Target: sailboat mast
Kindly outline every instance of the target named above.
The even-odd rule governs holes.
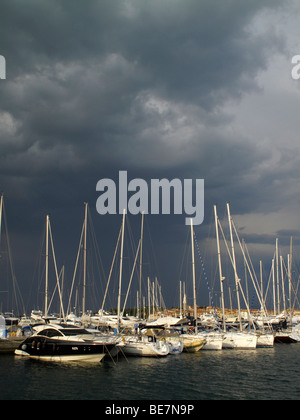
[[[150,279],[149,276],[147,280],[148,286],[148,319],[150,319],[150,311],[151,313],[150,308],[151,303],[150,298],[151,298],[150,295]]]
[[[286,315],[286,300],[285,291],[284,276],[284,272],[283,268],[284,263],[283,258],[284,257],[280,256],[280,262],[281,276],[282,284],[283,302],[283,310]],[[288,263],[289,265],[289,260]]]
[[[280,289],[279,272],[279,242],[277,237],[276,242],[276,271],[277,289],[277,312],[279,315],[280,311]]]
[[[261,302],[261,312],[263,312],[264,304],[264,297],[263,280],[263,264],[261,260],[260,261],[260,286]]]
[[[47,215],[46,218],[46,247],[45,274],[45,303],[44,316],[47,317],[48,315],[48,284],[49,264],[49,215]]]
[[[180,279],[180,289],[179,291],[180,295],[179,299],[180,313],[180,318],[182,318],[182,282]]]
[[[124,238],[125,218],[125,209],[123,212],[122,228],[121,243],[120,266],[119,279],[118,303],[118,309],[117,307],[118,313],[117,332],[119,333],[121,319],[120,321],[120,314],[121,298],[121,294],[122,276],[123,256],[124,242]]]
[[[290,246],[290,254],[288,267],[288,271],[289,275],[288,274],[289,280],[289,299],[290,317],[290,323],[292,323],[292,283],[292,273],[293,255],[293,237],[291,237]]]
[[[83,288],[82,307],[82,315],[84,315],[86,311],[86,272],[87,252],[87,219],[88,203],[85,203],[85,209],[84,228],[84,237],[83,256]]]
[[[187,303],[186,288],[186,284],[187,283],[183,282],[183,316],[186,316],[187,308]]]
[[[0,199],[0,240],[1,238],[1,233],[2,221],[2,217],[3,201],[3,194],[2,192]]]
[[[242,331],[241,311],[240,299],[239,290],[239,284],[240,280],[238,277],[236,263],[235,253],[233,237],[232,225],[232,221],[231,216],[229,203],[227,203],[227,208],[229,225],[231,242],[232,255],[233,265],[235,277],[236,290],[237,296],[238,310],[238,314],[240,326],[240,330]]]
[[[226,331],[226,323],[225,313],[224,292],[224,288],[223,283],[225,279],[225,277],[223,277],[222,268],[221,255],[220,244],[219,233],[218,220],[217,209],[216,205],[214,206],[215,222],[216,231],[217,245],[218,258],[219,272],[220,281],[221,293],[221,303],[222,307],[223,325],[223,329],[225,333]]]
[[[276,316],[276,297],[275,280],[275,260],[273,257],[272,262],[272,270],[273,286],[273,304],[274,312],[274,316]]]
[[[195,267],[195,262],[194,243],[194,235],[193,222],[191,218],[191,237],[192,255],[192,266],[193,284],[193,290],[194,306],[194,310],[195,326],[196,330],[195,330],[197,333],[197,312],[196,293],[196,286]]]
[[[139,299],[137,303],[138,303],[138,317],[142,317],[142,272],[143,251],[143,240],[144,220],[144,211],[142,214],[141,230],[141,234],[140,241],[141,239],[140,246],[140,251],[139,270]]]

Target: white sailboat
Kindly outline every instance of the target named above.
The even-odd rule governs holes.
[[[151,357],[164,357],[169,355],[170,349],[166,341],[158,339],[154,336],[139,334],[137,335],[123,336],[122,339],[125,345],[123,351],[126,356]]]
[[[165,340],[158,339],[155,335],[149,336],[140,333],[134,334],[122,334],[121,329],[124,309],[122,312],[121,309],[121,301],[122,285],[123,265],[124,242],[125,224],[125,219],[126,213],[124,209],[122,223],[119,239],[121,240],[120,247],[120,257],[119,280],[118,297],[117,310],[116,329],[117,335],[121,336],[124,344],[123,351],[126,356],[151,357],[155,356],[160,357],[167,356],[169,353],[169,347]]]
[[[53,321],[52,316],[49,317],[49,312],[53,296],[50,300],[49,297],[49,261],[50,253],[52,253],[53,264],[56,281],[56,287],[54,288],[58,290],[61,314],[63,319],[65,319],[65,315],[64,310],[62,299],[62,292],[60,282],[60,275],[59,275],[56,261],[56,257],[54,247],[54,243],[53,239],[51,226],[50,219],[49,215],[46,215],[46,229],[45,252],[45,288],[44,309],[44,313],[43,318],[46,322]]]
[[[239,291],[240,287],[240,280],[237,273],[233,240],[232,228],[230,211],[229,204],[227,204],[228,217],[231,241],[231,252],[230,257],[234,269],[235,281],[237,293],[238,308],[239,318],[239,323],[240,331],[227,331],[226,324],[225,312],[224,297],[224,289],[223,283],[225,279],[223,276],[221,260],[221,255],[219,235],[219,225],[221,228],[220,222],[218,218],[216,205],[214,207],[215,220],[216,230],[217,246],[219,269],[219,273],[221,289],[221,293],[223,316],[223,330],[224,334],[223,339],[223,349],[256,349],[257,345],[257,336],[250,332],[244,332],[243,329],[241,319],[241,312]]]
[[[198,317],[197,310],[196,287],[195,264],[194,240],[194,235],[193,222],[191,218],[191,239],[192,261],[192,266],[193,288],[193,294],[194,314],[195,326],[194,333],[188,334],[182,334],[181,338],[183,341],[184,346],[183,351],[190,353],[195,353],[199,351],[203,348],[206,343],[206,338],[202,334],[198,334],[198,328],[197,321]]]
[[[141,333],[148,336],[154,336],[158,339],[166,342],[169,348],[169,355],[177,355],[183,352],[184,346],[183,341],[179,332],[172,328],[165,326],[160,325],[156,327],[155,325],[149,325],[142,328]]]

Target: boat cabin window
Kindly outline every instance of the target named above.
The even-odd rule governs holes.
[[[63,332],[64,336],[68,336],[85,335],[90,334],[87,330],[78,328],[77,329],[67,328],[63,330]]]
[[[63,335],[60,331],[53,329],[47,329],[40,331],[37,335],[45,336],[48,337],[52,337],[63,336]]]

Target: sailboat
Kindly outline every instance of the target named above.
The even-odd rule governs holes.
[[[50,219],[49,215],[46,215],[46,221],[45,244],[45,286],[44,309],[44,313],[42,319],[46,322],[50,322],[50,321],[54,322],[57,318],[50,315],[49,312],[52,300],[50,300],[49,295],[49,264],[50,254],[52,250],[52,256],[54,269],[54,273],[56,281],[56,286],[55,290],[58,289],[60,308],[62,315],[62,319],[65,319],[65,314],[62,299],[62,292],[60,282],[60,275],[59,275],[56,261],[56,257],[54,247],[54,243],[53,239],[51,226]],[[38,311],[35,311],[35,314],[38,315]],[[34,315],[34,313],[31,314]]]
[[[164,357],[170,355],[170,348],[168,344],[164,338],[158,338],[153,331],[145,334],[141,333],[134,335],[123,335],[122,339],[125,345],[123,351],[126,356],[131,356],[154,357]]]
[[[119,274],[118,291],[117,314],[114,320],[116,336],[121,337],[124,347],[121,349],[126,356],[157,357],[161,357],[169,355],[169,348],[165,340],[158,339],[155,334],[147,336],[136,329],[136,334],[131,334],[129,331],[128,325],[124,324],[124,319],[123,314],[125,307],[126,299],[124,305],[123,310],[121,310],[121,302],[122,288],[124,243],[126,213],[124,209],[123,213],[122,222],[117,247],[120,245],[120,259]],[[108,280],[102,307],[99,315],[104,319],[105,317],[103,314],[104,303],[111,275],[112,269]],[[123,326],[129,333],[123,333],[122,328]],[[140,249],[141,242],[140,240],[138,250]],[[115,260],[116,252],[115,253],[113,264]],[[112,319],[111,315],[109,319]]]
[[[183,351],[190,353],[195,353],[199,351],[203,348],[206,343],[206,338],[202,334],[198,334],[198,329],[197,320],[198,316],[197,311],[196,285],[195,264],[194,240],[194,233],[193,222],[191,218],[191,239],[192,261],[192,267],[193,289],[193,298],[194,314],[195,326],[194,331],[190,334],[182,334],[181,336],[184,346]]]
[[[240,297],[239,293],[240,289],[240,280],[238,277],[236,265],[234,246],[233,240],[232,223],[229,205],[227,202],[227,206],[231,243],[231,252],[230,257],[234,269],[235,281],[237,297],[238,307],[239,327],[239,331],[227,331],[225,312],[224,297],[224,288],[223,283],[225,279],[223,275],[221,260],[221,254],[219,232],[219,228],[220,222],[218,218],[217,211],[217,207],[214,205],[215,223],[216,229],[217,247],[219,271],[220,284],[221,288],[221,297],[223,317],[223,349],[256,349],[257,345],[257,335],[243,331],[243,328],[241,318],[241,314]]]
[[[5,353],[13,353],[14,351],[24,339],[23,333],[21,328],[17,326],[15,331],[15,329],[10,330],[7,324],[8,320],[2,315],[0,315],[0,354]],[[3,219],[4,211],[4,197],[2,193],[0,199],[0,244],[1,242],[2,224],[4,217]],[[10,260],[10,266],[12,277],[13,282],[16,282],[15,275],[14,275],[9,242],[7,236],[7,243],[8,253]],[[7,223],[6,225],[6,236],[7,234]]]

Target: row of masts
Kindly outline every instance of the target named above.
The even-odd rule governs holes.
[[[142,276],[143,256],[142,256],[144,221],[144,213],[142,213],[142,217],[140,238],[136,253],[134,262],[125,299],[124,302],[123,310],[121,310],[122,281],[123,273],[124,234],[125,232],[125,219],[126,213],[124,209],[123,214],[121,232],[120,260],[119,277],[118,303],[117,310],[117,317],[118,321],[117,328],[118,333],[121,325],[121,319],[125,311],[128,295],[131,285],[134,272],[136,267],[138,257],[139,255],[139,287],[137,293],[137,318],[141,319],[145,317],[146,313],[145,297],[142,294]],[[147,280],[148,288],[148,316],[150,319],[151,313],[151,307],[153,316],[154,316],[156,309],[162,305],[162,299],[161,286],[159,285],[156,277],[154,282],[151,283],[149,276]],[[104,303],[103,301],[102,309],[103,311]],[[159,294],[160,299],[157,298]],[[160,300],[160,303],[157,301]]]
[[[247,257],[245,243],[241,242],[230,212],[230,206],[227,202],[227,209],[230,237],[230,249],[227,243],[225,237],[217,212],[217,207],[214,206],[215,225],[216,231],[219,276],[221,293],[221,300],[223,324],[224,331],[226,327],[225,322],[226,317],[225,312],[224,285],[225,278],[223,274],[219,231],[221,231],[223,240],[226,246],[232,266],[234,271],[235,287],[237,299],[238,313],[238,319],[241,331],[242,329],[241,304],[241,294],[242,296],[250,318],[249,298],[246,297],[241,284],[241,280],[238,274],[233,234],[234,231],[241,249],[245,267],[245,278],[249,272],[253,286],[260,304],[261,312],[266,318],[268,312],[266,306],[266,301],[269,283],[265,294],[264,287],[262,261],[260,261],[260,283],[257,279],[251,262]],[[273,316],[281,314],[280,272],[281,272],[281,286],[283,297],[283,309],[285,313],[287,312],[284,279],[284,267],[287,273],[289,285],[289,298],[290,306],[289,311],[291,317],[293,312],[292,303],[292,266],[293,244],[293,238],[291,238],[290,253],[287,258],[288,260],[287,267],[285,267],[283,256],[279,256],[279,241],[277,237],[276,242],[275,255],[272,261],[271,275],[273,280]]]
[[[247,273],[249,273],[255,291],[259,301],[261,314],[267,319],[268,313],[266,306],[266,300],[269,288],[270,280],[266,291],[264,291],[264,283],[262,265],[262,261],[260,261],[260,283],[257,279],[251,262],[247,257],[245,243],[241,242],[230,212],[230,204],[226,203],[229,228],[230,244],[227,243],[222,226],[217,213],[217,205],[214,206],[215,228],[216,234],[218,265],[220,288],[220,304],[222,311],[222,328],[225,333],[226,329],[226,313],[224,283],[226,279],[223,274],[221,248],[220,242],[220,231],[228,253],[234,273],[234,279],[236,296],[239,330],[243,331],[242,309],[241,296],[245,304],[248,315],[248,319],[251,319],[251,313],[249,304],[248,285],[246,285],[247,289],[247,293],[244,292],[238,272],[235,247],[234,232],[239,243],[244,261],[245,271],[245,277],[247,280]],[[291,318],[293,313],[292,300],[292,268],[293,240],[291,237],[290,251],[286,268],[283,257],[279,255],[279,240],[276,238],[276,245],[275,254],[272,262],[271,277],[273,280],[273,316],[281,314],[281,310],[280,287],[282,291],[283,309],[284,313],[287,313],[286,297],[284,279],[284,268],[287,274],[289,285],[289,301],[290,305],[289,312]],[[195,264],[195,249],[194,245],[195,239],[195,235],[193,225],[191,219],[191,241],[192,263],[193,295],[193,300],[194,318],[197,324],[197,302]],[[185,288],[185,282],[180,282],[180,316],[187,313],[187,298]],[[232,303],[231,293],[230,289],[230,300]]]
[[[6,248],[5,253],[8,257],[8,266],[7,273],[10,273],[11,277],[11,283],[7,285],[7,289],[5,286],[5,290],[2,289],[5,284],[1,282],[1,293],[5,293],[8,297],[10,293],[10,284],[12,288],[11,301],[8,305],[10,309],[15,306],[19,310],[24,311],[25,309],[23,299],[20,293],[15,274],[13,260],[8,232],[7,222],[6,217],[4,203],[4,196],[1,192],[0,201],[0,245],[2,240],[2,232],[5,231]],[[2,301],[1,303],[0,313],[2,310]],[[2,255],[0,255],[0,258],[2,258]]]
[[[71,302],[79,259],[80,252],[83,251],[83,261],[82,304],[82,315],[86,314],[86,299],[87,277],[87,241],[88,219],[88,203],[85,203],[85,213],[78,250],[70,293],[66,313],[63,308],[62,293],[60,283],[62,275],[58,274],[49,215],[46,216],[45,273],[45,289],[44,318],[48,317],[50,305],[49,302],[49,258],[52,251],[56,280],[56,287],[59,291],[60,305],[63,319],[70,313],[71,306]],[[121,319],[124,314],[133,277],[139,257],[139,288],[137,292],[137,318],[144,316],[146,312],[146,300],[142,293],[142,267],[143,263],[142,256],[143,231],[144,221],[144,214],[142,215],[141,234],[135,257],[127,291],[122,308],[121,303],[123,274],[124,252],[125,226],[126,214],[124,210],[122,219],[122,223],[114,255],[106,286],[101,308],[98,312],[103,315],[104,309],[114,265],[115,264],[118,249],[120,247],[118,285],[117,312],[118,322],[118,330],[120,327]],[[153,316],[162,305],[163,298],[162,297],[161,287],[158,282],[157,277],[155,277],[155,282],[151,282],[148,276],[148,305],[147,307],[148,317]]]
[[[284,269],[287,274],[289,285],[288,297],[290,314],[292,314],[292,294],[293,290],[292,279],[292,266],[293,242],[292,238],[286,267],[283,257],[279,255],[279,242],[276,238],[276,247],[268,286],[266,292],[264,289],[262,269],[262,261],[260,261],[260,285],[257,280],[246,256],[245,247],[241,243],[231,215],[229,203],[227,203],[227,209],[230,238],[230,245],[228,245],[217,213],[217,207],[214,206],[215,223],[221,299],[223,329],[226,329],[225,320],[224,277],[223,273],[220,240],[220,231],[227,249],[234,272],[235,288],[237,300],[238,319],[241,331],[242,329],[241,304],[241,294],[246,304],[248,312],[250,312],[238,273],[237,267],[233,233],[237,236],[242,252],[247,270],[251,278],[260,303],[262,313],[267,313],[265,302],[271,279],[273,286],[273,310],[275,316],[281,311],[280,285],[282,290],[283,310],[287,311],[285,286],[284,281]],[[45,273],[45,290],[44,317],[48,316],[50,306],[49,301],[49,259],[52,252],[56,281],[56,287],[58,291],[62,317],[69,313],[76,272],[78,264],[80,251],[83,250],[83,273],[82,296],[82,314],[86,313],[87,262],[87,254],[88,204],[85,203],[84,219],[80,241],[68,305],[66,314],[63,306],[61,281],[63,281],[64,267],[59,275],[57,267],[49,214],[46,216]],[[141,318],[145,309],[145,299],[142,293],[143,242],[144,228],[144,213],[142,217],[140,238],[125,300],[123,310],[121,306],[122,284],[124,252],[125,220],[126,213],[124,209],[120,232],[112,266],[115,262],[117,249],[120,243],[120,259],[118,293],[117,311],[119,323],[124,312],[134,271],[139,259],[139,285],[137,293],[137,317]],[[193,283],[193,297],[194,317],[197,321],[197,304],[194,239],[195,235],[192,220],[191,220],[192,277]],[[153,302],[158,301],[157,292],[158,282],[151,284],[148,277],[148,313],[150,313],[150,307],[158,306]],[[108,288],[112,272],[111,268],[101,309],[103,313]],[[3,193],[0,197],[0,236],[1,231],[3,208]],[[184,290],[183,297],[183,310],[186,306],[186,294]],[[180,283],[180,305],[182,305],[182,287]]]

